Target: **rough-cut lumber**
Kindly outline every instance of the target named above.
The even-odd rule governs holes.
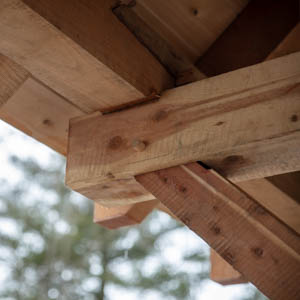
[[[111,207],[109,208],[95,203],[94,208],[94,222],[109,229],[115,229],[126,226],[135,225],[141,223],[148,214],[158,205],[159,201],[157,200],[151,200],[153,201],[148,201],[135,204],[131,204],[115,207]]]
[[[135,175],[192,161],[201,160],[230,179],[236,181],[258,178],[300,170],[300,125],[299,118],[300,104],[299,100],[300,64],[300,52],[194,83],[165,92],[157,102],[103,116],[94,115],[71,120],[67,173],[66,179],[67,185],[88,197],[93,194],[97,197],[91,199],[101,202],[101,193],[110,193],[109,181],[115,187],[127,182]],[[148,145],[144,151],[137,152],[131,147],[133,140],[139,140]],[[137,203],[141,195],[137,193]]]
[[[292,30],[299,20],[299,0],[251,0],[248,5],[228,28],[197,62],[198,68],[208,76],[213,76],[244,67],[262,62],[274,49],[283,39],[290,30]]]
[[[128,86],[132,86],[144,95],[148,96],[154,91],[158,93],[167,88],[172,86],[173,79],[145,47],[141,45],[135,37],[116,17],[112,11],[112,7],[116,1],[108,0],[104,0],[100,1],[96,0],[23,0],[27,4],[60,30],[86,50],[125,81]],[[121,97],[122,92],[118,93]]]
[[[30,75],[27,71],[0,53],[0,107],[4,105],[9,99],[19,88]]]
[[[132,10],[147,24],[165,40],[179,57],[185,58],[190,62],[194,63],[200,55],[202,55],[247,4],[249,0],[225,0],[221,1],[217,0],[170,0],[166,1],[156,0],[137,0],[135,5],[132,6]]]
[[[228,262],[223,259],[217,252],[212,249],[210,251],[210,264],[211,262],[210,279],[212,280],[223,285],[228,285],[244,283],[248,282],[248,280],[231,266]]]
[[[192,230],[201,237],[227,261],[237,270],[260,289],[264,294],[272,299],[297,299],[300,293],[300,240],[298,235],[266,210],[250,197],[212,170],[207,170],[195,163],[183,165],[136,176],[137,180]]]
[[[273,213],[276,217],[282,221],[287,225],[294,230],[300,235],[300,205],[292,198],[283,191],[266,179],[258,179],[237,183],[235,184],[264,207]],[[298,183],[298,189],[299,191],[300,180]]]
[[[171,79],[169,75],[143,46],[138,43],[132,35],[116,18],[109,9],[103,9],[102,4],[106,1],[97,1],[100,7],[96,10],[94,5],[76,5],[74,1],[36,1],[35,5],[44,7],[49,14],[52,12],[65,20],[66,24],[68,20],[73,20],[71,27],[75,29],[79,27],[82,31],[72,33],[82,38],[90,39],[95,47],[106,48],[107,52],[101,55],[112,61],[113,56],[126,60],[126,64],[114,62],[115,69],[106,60],[94,57],[31,9],[20,0],[0,0],[0,52],[13,60],[29,71],[32,75],[86,112],[107,109],[147,96],[154,91],[159,92],[169,86]],[[149,81],[148,89],[142,89],[140,81]],[[134,69],[135,61],[139,61],[141,73]],[[112,47],[110,43],[112,39],[121,43]],[[76,14],[79,10],[82,14],[80,19]],[[109,23],[109,17],[114,20],[114,24]],[[132,69],[126,70],[124,64]],[[60,20],[55,20],[58,27]],[[103,14],[96,15],[100,10]],[[84,1],[75,1],[82,4]],[[67,25],[61,24],[64,29]],[[86,22],[91,22],[88,27]],[[49,9],[53,6],[53,10]]]
[[[190,61],[182,55],[179,54],[175,48],[170,46],[166,40],[161,37],[160,32],[155,31],[133,10],[131,5],[120,5],[113,10],[120,20],[136,37],[142,44],[146,46],[161,63],[173,76],[176,80],[176,84],[177,86],[205,78],[204,74],[200,72],[198,68]]]
[[[300,51],[300,22],[297,23],[297,24],[286,37],[275,49],[267,58],[268,59],[272,59],[292,53]]]
[[[66,156],[67,148],[69,120],[74,117],[82,116],[83,112],[76,107],[32,77],[28,72],[5,56],[0,54],[0,118],[15,127],[62,154]]]
[[[278,188],[289,197],[293,199],[299,204],[300,204],[300,172],[292,172],[294,173],[289,173],[276,176],[269,177],[266,179]]]

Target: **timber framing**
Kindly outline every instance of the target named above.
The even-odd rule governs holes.
[[[299,118],[300,104],[299,100],[300,88],[300,52],[279,58],[170,90],[166,91],[157,102],[102,116],[95,114],[86,117],[73,119],[70,124],[68,161],[66,181],[69,186],[93,199],[88,187],[98,194],[96,201],[101,202],[101,191],[107,193],[111,187],[107,182],[112,182],[114,191],[116,184],[120,187],[135,175],[190,162],[200,160],[235,182],[280,174],[300,170],[300,125]],[[136,139],[147,145],[143,151],[137,152],[131,145]],[[137,202],[141,201],[137,194]]]
[[[295,298],[299,293],[299,267],[300,199],[299,176],[300,164],[300,51],[299,1],[245,0],[180,1],[139,0],[135,2],[107,0],[102,1],[74,0],[1,0],[0,8],[0,118],[67,157],[66,183],[75,190],[95,201],[94,222],[111,229],[140,223],[155,208],[161,209],[185,224],[206,240],[217,251],[212,254],[212,279],[223,284],[251,281],[272,299]],[[194,161],[200,161],[211,168],[205,170]]]
[[[186,225],[210,244],[219,254],[259,288],[266,295],[272,299],[285,299],[286,294],[292,299],[297,299],[300,292],[299,280],[300,268],[300,240],[298,235],[270,214],[254,200],[212,170],[207,170],[196,163],[192,163],[182,166],[174,167],[138,176],[138,181],[153,194],[174,214]],[[293,279],[289,274],[294,274]],[[255,264],[254,268],[250,267]]]

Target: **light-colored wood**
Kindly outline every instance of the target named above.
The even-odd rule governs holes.
[[[281,56],[288,55],[288,54],[300,51],[300,21],[295,27],[287,36],[276,48],[267,58],[268,60],[271,59],[277,58]]]
[[[0,54],[0,118],[8,123],[60,153],[66,156],[67,150],[68,134],[69,120],[74,117],[82,116],[84,113],[76,107],[32,77],[31,74],[5,56]]]
[[[238,187],[239,187],[272,213],[286,224],[296,231],[300,235],[300,206],[297,202],[266,179],[259,179],[236,183]]]
[[[111,181],[117,184],[122,180],[131,180],[132,176],[192,161],[201,160],[235,182],[258,178],[299,170],[300,166],[299,100],[300,64],[300,52],[287,56],[197,82],[165,92],[158,102],[98,117],[93,116],[71,120],[68,160],[66,181],[68,186],[84,194],[95,185],[101,187],[97,190],[98,200],[102,195],[101,186]],[[147,144],[146,150],[138,153],[131,148],[131,142],[137,138]]]
[[[0,107],[2,107],[19,88],[30,75],[27,71],[0,53]]]
[[[129,84],[126,80],[134,82],[134,66],[133,61],[114,66],[119,70],[117,74],[105,63],[91,55],[77,44],[19,0],[0,0],[0,52],[15,61],[30,72],[33,76],[86,112],[105,109],[129,102],[147,96],[147,92],[141,88],[138,80],[149,81],[152,89],[160,93],[160,88],[168,85],[171,78],[146,49],[145,50],[116,18],[108,8],[101,11],[110,13],[110,17],[117,22],[112,28],[106,23],[110,20],[106,13],[104,18],[98,16],[97,20],[106,24],[105,28],[100,24],[96,24],[100,32],[96,32],[98,39],[93,41],[105,49],[105,40],[109,35],[115,41],[119,41],[119,35],[122,36],[123,46],[109,48],[110,56],[117,56],[121,53],[128,53],[137,60],[144,61],[140,65],[144,72],[143,76],[137,72],[135,85]],[[131,80],[121,77],[127,71],[123,69],[123,65],[132,66],[129,76]],[[63,5],[68,1],[59,1]],[[100,36],[103,29],[105,36]],[[74,1],[67,2],[73,6]],[[74,20],[78,21],[78,26],[82,26],[75,17]],[[87,17],[84,21],[92,19]],[[68,14],[61,17],[67,18]],[[55,1],[47,1],[51,4]],[[104,1],[98,1],[99,5]],[[108,32],[109,28],[113,32]],[[126,45],[124,41],[129,41]]]
[[[135,225],[141,223],[148,214],[158,205],[159,201],[157,200],[151,200],[153,201],[148,201],[135,204],[132,204],[115,207],[111,207],[109,208],[96,203],[95,202],[94,209],[94,222],[100,225],[110,229],[115,229],[126,226],[130,226]]]
[[[244,283],[248,282],[243,275],[242,275],[237,271],[225,260],[215,251],[212,248],[210,251],[210,260],[211,266],[210,275],[210,279],[223,285],[228,285]]]
[[[156,32],[160,34],[165,41],[174,49],[175,53],[193,63],[195,62],[198,57],[202,55],[247,4],[248,0],[225,0],[221,1],[217,0],[170,0],[166,1],[156,0],[137,0],[136,5],[132,7],[136,14]]]
[[[60,153],[66,156],[67,152],[68,135],[69,119],[75,117],[85,114],[76,107],[48,88],[30,76],[9,100],[0,109],[0,118],[10,124],[32,137]]]
[[[256,202],[214,171],[205,169],[195,162],[183,166],[179,166],[150,173],[136,176],[137,180],[192,230],[201,237],[228,262],[254,284],[267,296],[272,299],[296,299],[300,293],[299,281],[300,277],[300,236],[290,229]]]
[[[266,179],[270,182],[291,198],[295,200],[296,202],[300,204],[300,172],[292,172],[294,173],[289,173],[275,176],[269,177]]]

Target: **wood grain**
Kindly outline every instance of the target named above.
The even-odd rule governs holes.
[[[270,0],[252,0],[242,12],[198,61],[196,65],[202,72],[208,76],[214,76],[251,65],[259,63],[266,59],[270,54],[293,28],[299,20],[299,0],[276,1]]]
[[[27,70],[36,78],[67,99],[85,112],[92,112],[96,110],[106,109],[132,101],[146,96],[135,86],[131,85],[121,76],[117,74],[109,67],[90,54],[22,2],[19,0],[2,0],[0,3],[0,52],[16,62]],[[157,72],[153,79],[158,81],[165,77],[168,83],[171,78],[163,69],[159,70],[153,67]],[[156,65],[155,61],[151,61],[151,55],[143,48],[141,50],[149,58],[142,60],[145,64]],[[62,5],[67,3],[67,1],[59,1]],[[102,46],[103,44],[98,39],[97,43]],[[148,88],[157,88],[154,84]],[[132,61],[125,61],[131,66]],[[148,69],[145,66],[145,75]],[[54,1],[47,1],[51,3],[54,5]],[[141,77],[144,81],[146,75]],[[119,51],[124,51],[122,47]],[[98,29],[103,28],[99,25]],[[115,52],[111,51],[111,55]]]
[[[109,229],[116,229],[121,227],[128,226],[136,225],[142,222],[147,215],[152,212],[153,209],[158,205],[159,201],[157,200],[151,200],[153,201],[148,201],[135,204],[131,204],[109,208],[96,203],[95,202],[94,209],[94,223],[98,224],[105,227]]]
[[[300,241],[299,236],[267,211],[255,201],[212,170],[206,170],[196,163],[192,163],[137,176],[137,180],[192,230],[200,236],[230,264],[256,286],[268,297],[272,299],[296,299],[300,293],[299,281],[300,277]]]
[[[191,84],[165,92],[158,102],[106,115],[100,118],[93,116],[75,119],[71,123],[66,183],[75,190],[86,189],[96,184],[104,184],[109,181],[129,179],[135,175],[192,161],[201,160],[235,182],[258,178],[299,170],[300,143],[299,134],[299,108],[300,52]],[[144,151],[137,153],[129,146],[135,138],[148,144]]]
[[[126,89],[135,89],[143,95],[148,96],[154,91],[158,93],[173,85],[173,79],[155,58],[115,16],[112,11],[112,7],[116,1],[108,0],[63,0],[24,0],[24,2],[46,19],[93,56],[107,68],[110,72],[102,76],[111,81],[110,86],[114,85],[114,90],[110,90],[111,94],[119,93],[119,98],[123,98],[123,91],[119,87],[120,83],[112,81],[113,78],[108,77],[110,73],[120,79]],[[127,101],[134,100],[134,96],[132,99],[126,98]]]
[[[30,75],[27,71],[11,60],[5,56],[0,53],[0,106],[1,108],[18,89]]]
[[[138,0],[132,8],[137,15],[156,32],[160,34],[162,37],[180,57],[186,58],[189,62],[194,63],[208,48],[234,19],[238,14],[246,5],[249,0],[225,0],[221,1],[215,0],[170,0],[166,1],[156,0]]]
[[[274,215],[288,226],[294,230],[300,235],[300,207],[299,203],[292,198],[282,190],[275,185],[271,183],[268,179],[257,179],[248,181],[236,183],[236,185],[249,195]],[[299,189],[300,180],[298,183],[298,191]]]
[[[237,271],[225,260],[215,251],[212,249],[210,249],[210,261],[211,265],[210,274],[210,279],[220,284],[225,285],[230,285],[234,284],[247,283],[248,281],[246,278]]]

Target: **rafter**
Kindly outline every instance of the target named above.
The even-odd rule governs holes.
[[[228,262],[261,290],[264,294],[272,299],[285,299],[287,295],[292,299],[296,299],[300,292],[299,280],[300,268],[300,236],[290,229],[271,214],[250,197],[212,170],[206,170],[196,163],[186,165],[174,167],[142,175],[137,176],[137,180],[148,190],[153,194],[174,214],[193,231],[200,236]]]

